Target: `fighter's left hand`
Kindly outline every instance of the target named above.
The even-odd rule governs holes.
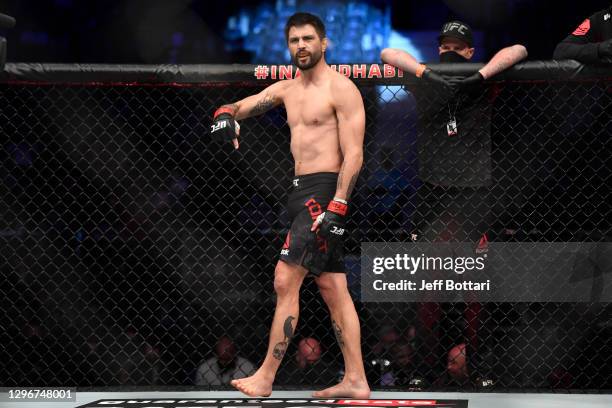
[[[326,211],[319,215],[315,220],[311,228],[311,231],[317,231],[319,236],[325,239],[338,240],[342,239],[346,235],[345,218],[348,208],[348,204],[339,201],[332,200],[329,204]]]

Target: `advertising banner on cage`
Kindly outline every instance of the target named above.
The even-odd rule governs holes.
[[[79,408],[128,407],[141,407],[172,408],[180,407],[199,408],[234,408],[238,407],[251,408],[349,408],[386,407],[409,408],[423,407],[442,408],[468,408],[468,400],[442,399],[368,399],[364,400],[354,399],[313,399],[307,398],[301,399],[297,398],[289,399],[254,399],[249,398],[245,399],[129,399],[125,400],[119,399],[113,400],[109,399],[92,402],[78,407]]]
[[[362,243],[361,268],[361,285],[362,301],[371,302],[612,302],[612,243],[582,243],[576,242],[554,243],[492,243],[482,240],[478,243]]]

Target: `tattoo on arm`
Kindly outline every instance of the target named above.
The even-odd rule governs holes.
[[[481,69],[481,73],[484,71],[485,78],[489,78],[511,67],[515,64],[523,59],[527,56],[525,48],[523,47],[512,46],[501,50]]]
[[[286,352],[289,342],[293,336],[294,328],[293,330],[292,321],[296,319],[292,316],[288,316],[284,323],[283,329],[284,333],[284,341],[278,343],[274,346],[273,351],[273,357],[278,360],[282,360]]]
[[[344,162],[343,162],[338,174],[337,185],[336,189],[337,191],[341,189],[342,186],[342,182],[344,174],[345,167],[346,163]]]
[[[498,73],[503,71],[510,67],[514,64],[514,60],[509,56],[505,57],[500,59],[500,60],[493,62],[490,66],[492,71],[496,73]]]
[[[350,197],[353,190],[356,184],[359,174],[359,172],[356,172],[351,178],[346,195],[347,199]]]
[[[336,321],[332,319],[332,324],[335,335],[338,343],[341,349],[343,349],[345,345],[342,335],[342,331],[340,327]]]
[[[347,201],[349,199],[354,188],[356,184],[357,180],[359,176],[359,172],[357,172],[350,179],[346,193],[346,197]],[[343,183],[345,168],[346,163],[343,162],[342,166],[339,172],[336,190],[340,192],[343,185]]]
[[[273,97],[269,95],[265,95],[262,99],[259,100],[253,109],[248,113],[251,115],[258,115],[262,114],[266,112],[274,107],[275,101]]]

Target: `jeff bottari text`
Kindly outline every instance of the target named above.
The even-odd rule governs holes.
[[[440,279],[431,281],[422,280],[419,282],[404,279],[396,282],[385,282],[382,280],[375,280],[373,283],[374,290],[381,291],[439,291],[443,290],[450,291],[490,291],[490,279],[482,282],[466,281],[457,282],[449,279],[445,280]]]

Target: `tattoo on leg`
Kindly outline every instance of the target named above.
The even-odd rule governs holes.
[[[284,331],[285,341],[289,342],[293,336],[293,330],[292,321],[296,319],[292,316],[288,316],[284,323]]]
[[[268,95],[265,95],[262,99],[258,101],[254,108],[251,110],[250,114],[253,115],[257,115],[262,114],[274,107],[274,98]]]
[[[332,319],[332,324],[335,335],[338,343],[341,349],[344,348],[345,343],[344,342],[342,335],[342,331],[340,327],[336,321]]]
[[[273,357],[277,359],[278,360],[282,360],[286,352],[288,344],[287,342],[279,342],[274,346],[273,353]]]
[[[288,316],[284,323],[283,332],[284,330],[284,341],[278,343],[274,346],[273,353],[273,357],[278,360],[282,360],[287,350],[289,341],[292,339],[294,331],[292,324],[292,321],[296,319],[292,316]]]

